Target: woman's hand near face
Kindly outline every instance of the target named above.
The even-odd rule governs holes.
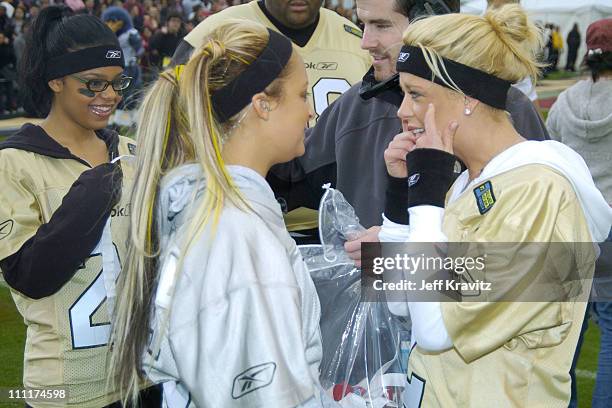
[[[435,120],[435,106],[430,102],[424,120],[424,124],[425,132],[417,139],[415,148],[427,148],[441,150],[453,154],[453,144],[456,131],[458,127],[458,123],[456,121],[452,121],[441,131],[438,130]]]
[[[384,153],[385,164],[388,172],[392,177],[401,178],[407,177],[406,155],[415,148],[418,137],[408,130],[395,136],[388,146]]]

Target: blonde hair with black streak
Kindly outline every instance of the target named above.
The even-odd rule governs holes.
[[[124,404],[130,402],[136,406],[140,383],[143,379],[142,358],[149,336],[150,315],[157,283],[158,258],[160,251],[154,216],[159,185],[162,177],[171,170],[185,163],[198,163],[206,179],[206,190],[192,216],[186,233],[187,239],[180,253],[185,254],[195,239],[211,224],[213,234],[223,206],[229,203],[247,211],[248,206],[229,176],[222,157],[223,142],[229,137],[248,107],[225,123],[219,123],[215,116],[211,102],[211,94],[231,82],[253,62],[268,43],[269,33],[265,27],[257,23],[241,20],[229,21],[213,31],[194,54],[187,65],[165,71],[148,91],[141,106],[137,134],[137,173],[133,190],[128,253],[118,283],[118,293],[112,337],[113,344],[110,365],[109,383],[114,383],[121,391],[121,399]],[[271,99],[280,98],[284,80],[288,74],[288,65],[264,91]]]
[[[439,77],[445,84],[457,92],[464,95],[448,74],[442,58],[446,58],[485,72],[505,80],[515,83],[526,77],[531,77],[534,83],[542,66],[537,60],[543,44],[543,37],[540,29],[531,22],[523,8],[517,4],[510,4],[497,8],[489,9],[484,16],[479,16],[460,14],[450,14],[431,17],[411,23],[405,32],[403,38],[404,44],[421,47],[427,63],[435,76]]]

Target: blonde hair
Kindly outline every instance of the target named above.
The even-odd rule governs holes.
[[[498,8],[504,6],[502,5],[511,4],[520,4],[520,0],[487,0],[487,8]]]
[[[218,122],[212,109],[211,94],[230,83],[254,61],[268,43],[269,33],[265,27],[257,23],[241,20],[229,20],[209,34],[187,64],[164,72],[148,91],[140,109],[140,117],[136,134],[138,145],[136,178],[132,192],[130,227],[128,250],[123,270],[118,282],[118,294],[112,337],[113,344],[110,364],[109,383],[120,389],[122,402],[137,405],[139,386],[143,374],[141,370],[142,357],[149,335],[150,315],[158,278],[159,237],[156,228],[155,212],[158,187],[162,177],[173,168],[189,162],[200,164],[206,181],[206,188],[203,199],[199,201],[184,235],[188,237],[180,253],[185,254],[195,239],[211,223],[213,233],[223,207],[228,202],[242,209],[249,208],[228,174],[221,154],[224,140],[239,123],[248,107],[223,124]],[[289,64],[264,92],[271,98],[281,98],[284,80],[289,72]]]
[[[479,16],[460,14],[450,14],[431,17],[411,23],[405,32],[403,38],[404,44],[421,47],[427,63],[435,76],[439,77],[445,84],[457,92],[463,94],[447,73],[442,57],[447,58],[488,73],[505,80],[515,83],[526,77],[531,77],[534,83],[542,66],[537,60],[543,44],[543,37],[539,28],[532,23],[521,6],[514,4],[508,4],[499,8],[489,9],[484,16]]]

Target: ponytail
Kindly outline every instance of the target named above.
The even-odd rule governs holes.
[[[133,187],[131,199],[129,242],[125,268],[119,279],[118,288],[120,295],[116,307],[112,338],[114,351],[111,357],[109,379],[110,385],[120,388],[124,407],[129,401],[135,408],[138,397],[141,374],[140,369],[142,358],[141,354],[149,335],[148,331],[135,329],[148,323],[150,317],[151,303],[156,285],[157,256],[159,252],[159,244],[155,229],[155,206],[159,183],[165,172],[180,164],[194,160],[193,146],[185,136],[188,134],[185,121],[181,119],[182,112],[176,78],[169,72],[164,72],[147,93],[140,108],[136,138],[138,142],[137,167],[138,174]]]
[[[583,64],[590,72],[593,82],[597,82],[599,78],[602,73],[612,71],[612,51],[597,52],[591,51],[585,56]]]

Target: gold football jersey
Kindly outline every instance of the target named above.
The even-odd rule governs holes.
[[[304,61],[311,90],[309,98],[315,113],[315,118],[311,121],[310,126],[314,124],[323,111],[338,97],[356,83],[360,81],[371,65],[371,60],[367,52],[360,48],[360,44],[362,33],[353,23],[330,10],[321,7],[319,22],[309,41],[304,47],[295,46],[300,54]],[[278,30],[262,11],[256,1],[245,4],[231,7],[209,17],[192,30],[184,39],[196,49],[201,45],[207,33],[231,18],[244,19],[258,22],[271,29]]]
[[[442,352],[428,352],[416,346],[409,356],[408,383],[406,407],[568,407],[571,383],[569,372],[580,332],[590,288],[590,279],[572,282],[582,285],[582,295],[567,302],[544,302],[535,297],[533,302],[441,302],[443,319],[454,347]],[[576,251],[571,254],[583,278],[592,276],[595,258],[591,235],[581,206],[569,181],[551,168],[541,165],[529,165],[492,177],[471,191],[466,191],[455,201],[447,205],[442,227],[450,242],[563,243],[574,246]],[[507,263],[502,267],[487,268],[487,281],[493,283],[514,278],[517,282],[534,281],[547,266],[540,259],[522,257],[507,250]],[[563,286],[561,279],[549,287]]]
[[[53,295],[37,300],[29,298],[11,289],[13,299],[27,326],[27,336],[24,353],[24,386],[28,388],[45,388],[54,387],[67,390],[67,402],[47,403],[28,401],[34,408],[63,406],[87,408],[98,408],[118,400],[118,393],[106,391],[107,363],[109,348],[110,320],[107,306],[100,245],[98,245],[66,284]],[[41,225],[49,221],[73,183],[87,167],[76,160],[54,158],[32,152],[12,148],[2,150],[2,171],[0,177],[3,188],[2,201],[8,200],[0,206],[0,219],[15,219],[11,233],[0,242],[0,260],[17,252],[26,241],[33,236]],[[114,249],[121,265],[125,256],[129,221],[129,190],[134,177],[133,169],[123,161],[123,191],[120,201],[111,211],[111,227]],[[119,155],[133,154],[135,146],[132,140],[120,136]]]

